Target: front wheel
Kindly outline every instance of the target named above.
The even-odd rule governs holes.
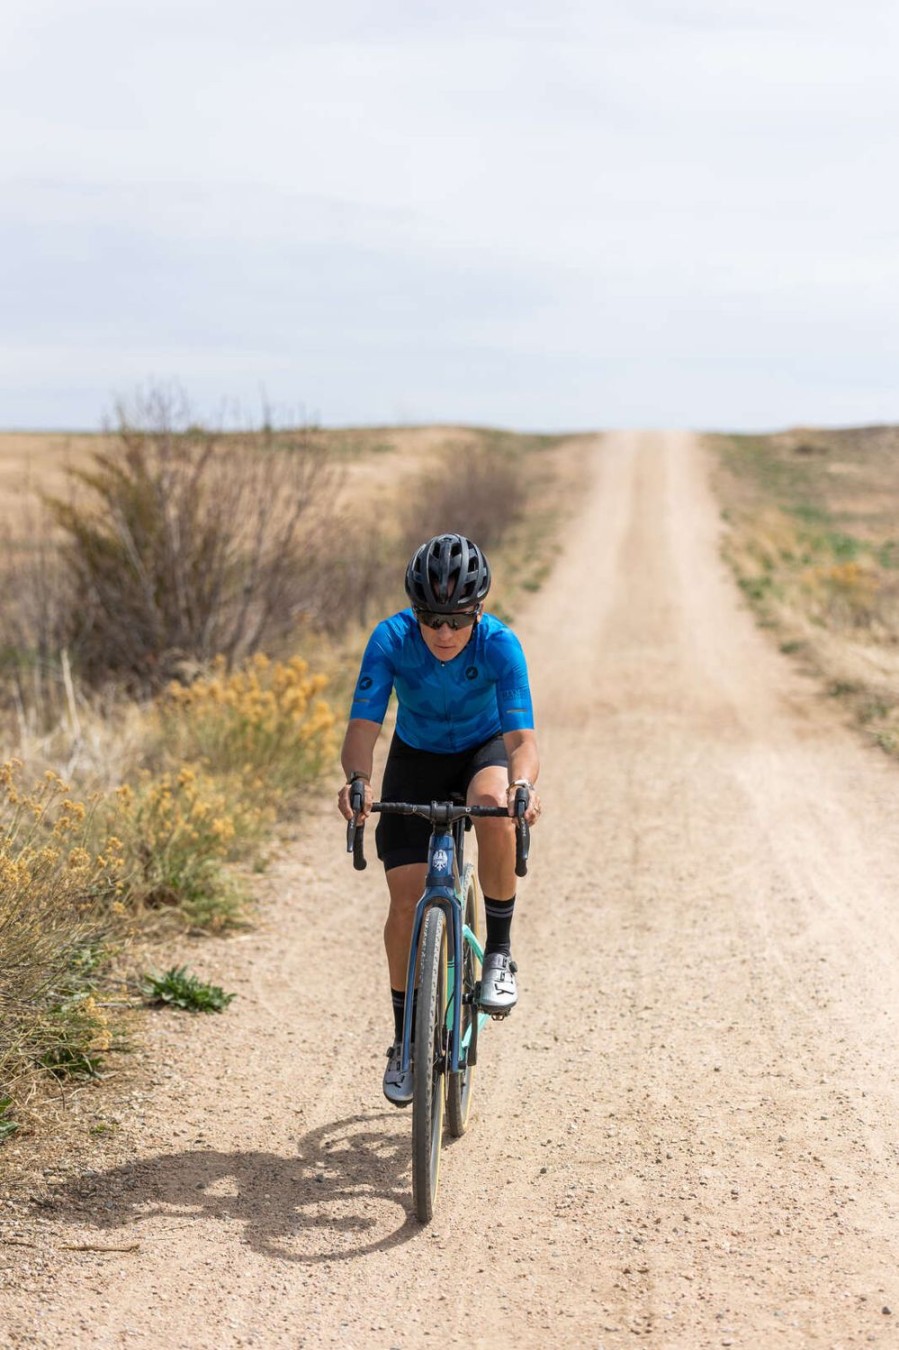
[[[447,937],[445,916],[439,906],[432,906],[426,914],[421,941],[421,961],[415,1029],[415,1055],[412,1112],[413,1199],[416,1216],[422,1223],[432,1219],[438,1187],[443,1124],[444,1080],[446,1063]]]
[[[461,1039],[466,1061],[465,1066],[458,1074],[447,1073],[446,1101],[448,1130],[453,1137],[461,1137],[467,1129],[473,1085],[474,1065],[468,1062],[468,1055],[472,1048],[472,1037],[476,1038],[475,1024],[478,1014],[475,1000],[477,983],[480,977],[481,963],[472,944],[463,937],[461,985],[463,996],[461,1014]],[[465,893],[464,926],[475,939],[479,939],[479,909],[477,883],[472,869],[468,874]],[[452,1018],[452,1005],[450,1004],[447,1017],[448,1026]]]

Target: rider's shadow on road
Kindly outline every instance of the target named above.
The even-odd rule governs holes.
[[[386,1127],[384,1114],[360,1114],[321,1127],[304,1136],[294,1157],[255,1151],[227,1153],[200,1149],[130,1163],[54,1189],[53,1214],[106,1230],[128,1228],[130,1237],[152,1238],[161,1217],[242,1223],[243,1241],[259,1253],[301,1263],[331,1262],[389,1248],[406,1241],[422,1229],[409,1214],[410,1194],[408,1129]]]

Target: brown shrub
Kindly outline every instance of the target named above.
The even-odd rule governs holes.
[[[8,698],[16,706],[21,730],[28,719],[44,727],[59,718],[66,703],[65,678],[61,656],[65,643],[70,605],[60,557],[46,509],[36,502],[27,508],[16,536],[6,535],[0,555],[0,592],[4,597],[0,610],[0,673],[9,677]]]
[[[496,446],[482,445],[474,447],[448,447],[438,467],[426,471],[412,487],[400,512],[399,537],[403,566],[420,543],[439,533],[456,532],[469,537],[487,551],[498,544],[508,530],[522,515],[527,497],[527,479],[524,461],[512,451]]]
[[[121,419],[115,449],[96,453],[91,468],[71,470],[74,490],[69,500],[49,502],[61,539],[65,583],[71,599],[65,638],[83,678],[94,685],[112,677],[138,692],[156,689],[176,674],[222,655],[229,666],[264,645],[276,647],[300,618],[313,618],[324,607],[317,561],[332,509],[334,477],[321,446],[309,429],[225,435],[196,426],[163,395],[152,396],[137,424]]]

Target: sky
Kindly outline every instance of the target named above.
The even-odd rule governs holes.
[[[4,0],[0,46],[0,429],[93,429],[147,386],[178,384],[201,419],[253,421],[267,407],[277,418],[340,425],[458,422],[550,431],[619,427],[769,428],[899,422],[899,7],[891,0],[588,0],[328,0],[293,0]]]

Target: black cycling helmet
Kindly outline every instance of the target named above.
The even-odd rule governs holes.
[[[466,537],[453,533],[433,537],[417,549],[406,570],[405,589],[413,607],[441,614],[452,614],[481,603],[488,593],[491,582],[491,571],[486,558],[480,548]]]

